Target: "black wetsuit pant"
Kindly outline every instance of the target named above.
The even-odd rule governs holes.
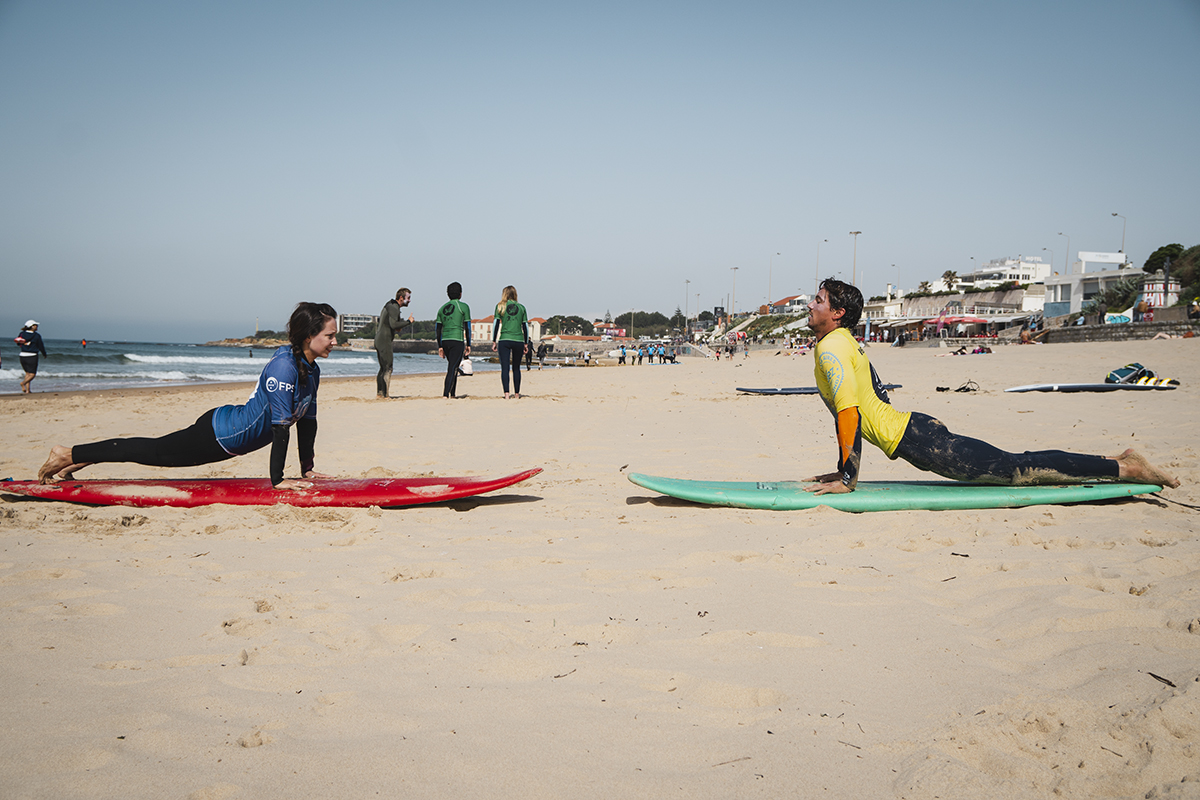
[[[439,344],[447,361],[447,371],[444,383],[444,397],[456,397],[456,390],[459,367],[465,353],[465,342],[456,340],[442,340]]]
[[[234,458],[218,444],[213,426],[214,409],[208,411],[187,428],[158,438],[135,438],[111,439],[84,445],[77,445],[72,448],[72,462],[79,463],[130,462],[159,467],[184,467],[202,465]]]
[[[500,340],[498,344],[498,351],[500,362],[500,368],[503,391],[507,394],[509,390],[509,371],[511,368],[513,391],[518,394],[520,393],[521,377],[520,364],[525,346],[523,342]]]
[[[1031,451],[1009,453],[980,440],[951,433],[941,421],[913,411],[908,425],[894,455],[921,469],[955,480],[1005,485],[1045,483],[1060,483],[1073,480],[1115,479],[1120,475],[1117,461],[1100,456],[1079,454],[1059,450]]]
[[[394,355],[390,345],[385,349],[377,347],[376,351],[380,367],[377,376],[377,396],[388,397],[390,389],[390,382],[393,370],[393,365]]]
[[[526,369],[526,371],[530,371],[532,362],[533,353],[533,349],[531,345],[525,350],[524,354]]]

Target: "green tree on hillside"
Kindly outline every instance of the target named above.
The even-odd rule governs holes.
[[[626,329],[631,335],[640,336],[662,336],[670,326],[670,319],[658,312],[639,312],[626,312],[617,316],[615,320],[615,324]]]
[[[1154,251],[1147,259],[1143,267],[1143,271],[1149,274],[1152,274],[1163,269],[1165,261],[1168,257],[1171,259],[1174,271],[1174,264],[1184,252],[1183,246],[1177,243],[1173,243],[1161,247]]]
[[[555,315],[547,320],[543,328],[544,335],[554,335],[558,334],[592,336],[595,332],[593,324],[577,316]]]

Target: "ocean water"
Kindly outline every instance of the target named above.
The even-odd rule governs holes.
[[[37,376],[32,385],[35,392],[86,390],[251,381],[256,380],[275,348],[246,348],[214,347],[192,344],[88,341],[86,348],[77,340],[44,339],[49,358],[40,358]],[[319,360],[323,377],[374,376],[379,371],[375,351],[353,351],[335,350],[328,359]],[[23,375],[16,345],[10,340],[0,342],[0,394],[20,393],[19,382]],[[393,374],[444,373],[446,363],[435,355],[395,353]],[[476,361],[472,364],[477,372],[498,369],[493,365]]]

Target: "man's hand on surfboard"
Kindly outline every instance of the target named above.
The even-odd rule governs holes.
[[[853,491],[853,487],[846,487],[841,480],[841,473],[837,472],[833,472],[806,479],[806,481],[814,481],[813,485],[805,487],[805,491],[818,495],[833,493],[848,493]]]
[[[854,490],[846,486],[839,480],[818,483],[811,486],[806,487],[805,491],[818,495],[842,493],[849,493]]]

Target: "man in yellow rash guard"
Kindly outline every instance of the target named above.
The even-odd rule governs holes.
[[[815,370],[818,391],[835,418],[839,457],[837,471],[808,479],[817,482],[806,489],[816,494],[852,492],[858,481],[863,436],[891,458],[902,458],[917,467],[955,480],[999,484],[1032,483],[1073,483],[1102,479],[1177,487],[1179,482],[1130,449],[1113,459],[1054,450],[1010,453],[976,439],[951,433],[941,422],[918,412],[901,413],[892,407],[882,384],[861,347],[850,332],[859,322],[863,305],[862,293],[853,286],[831,278],[822,282],[817,295],[809,304],[809,327],[816,333]]]

